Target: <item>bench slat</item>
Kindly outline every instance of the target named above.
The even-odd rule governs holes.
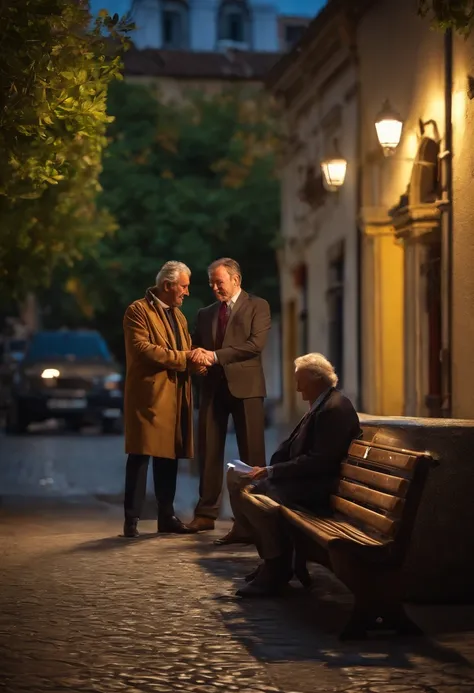
[[[404,503],[403,499],[358,484],[343,480],[339,483],[337,495],[353,500],[393,513],[397,513],[402,508]]]
[[[331,498],[331,503],[334,509],[340,512],[348,518],[352,518],[369,526],[375,529],[381,533],[389,537],[393,536],[396,526],[396,521],[390,518],[343,498],[333,495]]]
[[[414,469],[418,457],[410,454],[383,449],[377,447],[360,441],[356,441],[351,444],[348,456],[356,460],[360,460],[366,463],[373,463],[385,467],[400,469],[410,472]]]
[[[342,520],[330,518],[319,518],[303,511],[291,509],[282,505],[282,513],[293,524],[301,529],[310,536],[322,546],[326,547],[330,542],[336,539],[344,539],[351,540],[363,545],[372,546],[381,546],[384,542],[380,539],[368,535],[363,532],[349,523]]]
[[[341,477],[353,480],[358,481],[401,497],[405,496],[409,486],[408,480],[392,475],[379,472],[346,462],[341,465]]]

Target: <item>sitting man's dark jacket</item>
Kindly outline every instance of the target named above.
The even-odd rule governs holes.
[[[352,440],[361,436],[361,431],[358,416],[350,400],[332,387],[307,413],[301,420],[291,434],[279,447],[273,455],[270,462],[269,478],[256,482],[254,492],[264,494],[287,506],[300,506],[322,513],[329,512],[329,496],[334,491],[341,464],[346,455]]]

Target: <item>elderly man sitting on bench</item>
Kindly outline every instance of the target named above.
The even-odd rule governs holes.
[[[235,518],[254,540],[263,563],[246,578],[247,584],[236,592],[240,597],[255,597],[275,595],[281,592],[292,577],[292,545],[281,524],[278,504],[302,507],[321,515],[330,513],[330,497],[338,477],[341,463],[346,455],[352,440],[361,434],[358,416],[350,400],[336,389],[338,378],[331,363],[320,353],[311,353],[295,359],[295,377],[297,390],[309,404],[309,409],[289,436],[274,453],[267,467],[257,468],[243,478],[230,469],[228,476],[228,484],[231,503]]]

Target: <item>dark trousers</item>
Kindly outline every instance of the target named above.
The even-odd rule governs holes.
[[[227,477],[230,500],[235,520],[245,535],[252,538],[257,548],[260,557],[267,560],[278,558],[288,552],[291,544],[285,530],[280,511],[281,498],[275,485],[266,479],[249,486],[244,478],[238,476],[235,472],[229,471]]]
[[[127,459],[124,504],[125,519],[140,518],[146,493],[146,487],[149,459],[148,455],[129,454]],[[159,517],[168,517],[174,515],[174,501],[176,488],[178,461],[172,459],[153,457],[153,470],[154,488]]]
[[[217,519],[221,500],[224,469],[224,454],[229,415],[233,418],[240,458],[244,462],[252,466],[265,466],[264,411],[263,397],[239,399],[231,395],[224,378],[212,395],[206,393],[201,403],[199,414],[198,443],[198,453],[200,469],[200,485],[199,490],[200,498],[195,510],[195,515]]]

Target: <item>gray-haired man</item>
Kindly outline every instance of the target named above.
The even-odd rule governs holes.
[[[191,270],[181,262],[171,261],[163,265],[156,278],[156,286],[149,288],[144,297],[132,303],[126,310],[123,323],[126,353],[125,412],[125,448],[127,456],[124,508],[125,515],[124,535],[128,537],[138,536],[137,526],[145,496],[149,457],[153,458],[154,489],[158,508],[158,531],[184,534],[191,532],[174,514],[174,504],[178,458],[191,458],[193,454],[193,412],[190,373],[207,370],[190,362],[191,342],[186,319],[180,309],[189,291]]]
[[[249,474],[241,489],[232,483],[232,474],[229,479],[230,498],[236,521],[253,537],[263,564],[249,576],[248,584],[237,592],[238,596],[249,597],[264,596],[277,593],[286,585],[292,575],[291,561],[292,550],[280,525],[279,504],[304,507],[322,514],[330,513],[330,496],[339,473],[340,465],[346,455],[352,440],[360,435],[359,419],[351,401],[335,389],[338,379],[331,364],[321,354],[311,353],[295,360],[295,376],[297,390],[309,404],[309,409],[289,436],[279,447],[273,455],[268,466],[256,468]],[[252,493],[264,497],[257,503],[249,498]]]

